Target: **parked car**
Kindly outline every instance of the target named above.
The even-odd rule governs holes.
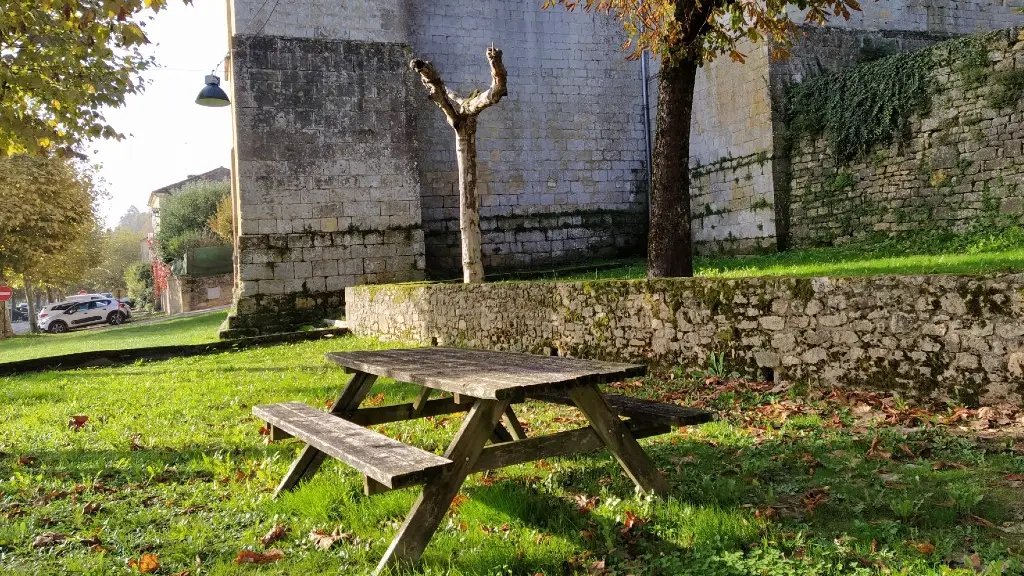
[[[127,298],[121,298],[119,301],[125,304],[130,308],[128,309],[134,310],[135,308],[135,302],[133,299],[129,298],[125,297]]]
[[[72,329],[98,324],[107,323],[114,325],[119,325],[131,319],[131,312],[127,305],[112,299],[95,300],[65,301],[44,308],[39,314],[38,325],[41,330],[53,333],[62,333]]]
[[[28,312],[28,307],[27,303],[22,303],[12,308],[12,315],[11,322],[21,322],[28,321],[29,317]]]

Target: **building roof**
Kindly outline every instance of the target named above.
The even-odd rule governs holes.
[[[151,192],[149,197],[148,204],[149,208],[155,208],[155,202],[158,197],[169,196],[178,191],[190,183],[204,181],[229,181],[231,176],[230,170],[224,167],[219,167],[204,173],[190,176],[184,180],[162,187]]]

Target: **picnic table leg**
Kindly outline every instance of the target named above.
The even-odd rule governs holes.
[[[516,440],[523,440],[527,438],[526,432],[510,404],[505,411],[502,418],[505,425],[511,433],[511,436]]]
[[[508,405],[509,400],[490,400],[478,399],[464,420],[461,427],[444,455],[454,463],[441,474],[425,485],[423,491],[412,507],[403,524],[374,572],[378,574],[386,570],[412,564],[418,561],[429,541],[440,524],[485,444]]]
[[[299,455],[293,462],[288,472],[275,491],[274,495],[275,499],[281,492],[292,490],[302,479],[310,477],[319,469],[325,457],[324,453],[314,447],[306,445],[302,450]],[[355,372],[331,408],[330,413],[339,415],[347,411],[356,409],[368,393],[377,377],[373,375],[360,372]]]
[[[643,492],[664,495],[670,491],[668,483],[658,472],[650,458],[642,448],[605,398],[595,384],[569,389],[569,396],[588,419],[593,429],[611,452],[627,474]]]

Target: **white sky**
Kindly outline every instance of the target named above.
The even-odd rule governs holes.
[[[113,226],[132,204],[145,212],[149,193],[153,190],[220,166],[230,167],[231,131],[231,107],[213,108],[202,107],[193,102],[203,86],[203,76],[216,66],[226,92],[231,93],[224,77],[222,61],[228,50],[226,0],[195,0],[190,7],[179,0],[171,0],[168,8],[155,15],[145,28],[158,66],[145,74],[149,82],[143,94],[126,97],[125,107],[108,111],[106,118],[114,128],[127,136],[123,141],[99,141],[88,146],[92,162],[101,164],[100,176],[110,197],[103,201],[102,212],[108,226]]]

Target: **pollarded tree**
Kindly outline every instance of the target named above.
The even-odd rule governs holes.
[[[612,15],[621,21],[630,39],[631,57],[639,57],[645,49],[662,59],[658,80],[658,108],[652,172],[651,219],[648,242],[648,274],[653,277],[693,276],[689,168],[686,161],[690,156],[690,132],[697,70],[718,56],[727,54],[735,61],[742,62],[744,58],[737,47],[740,41],[769,42],[773,56],[785,56],[796,28],[794,17],[822,25],[831,15],[849,18],[851,10],[860,10],[857,0],[545,0],[544,8],[562,5],[569,10],[582,6],[585,10]]]
[[[485,109],[499,102],[507,93],[507,73],[502,61],[502,51],[491,46],[486,52],[491,70],[492,82],[490,88],[481,93],[477,91],[464,98],[447,88],[431,62],[417,59],[410,62],[410,68],[419,74],[431,100],[442,110],[448,123],[455,130],[457,157],[459,172],[461,254],[465,283],[481,283],[484,278],[479,217],[479,199],[476,183],[476,139],[477,117]]]
[[[72,151],[84,141],[96,138],[118,138],[122,136],[105,120],[103,108],[123,106],[126,94],[141,92],[144,84],[140,74],[153,63],[140,49],[149,42],[143,30],[145,14],[155,12],[166,6],[167,0],[4,0],[0,9],[0,155],[56,150],[60,152]]]

